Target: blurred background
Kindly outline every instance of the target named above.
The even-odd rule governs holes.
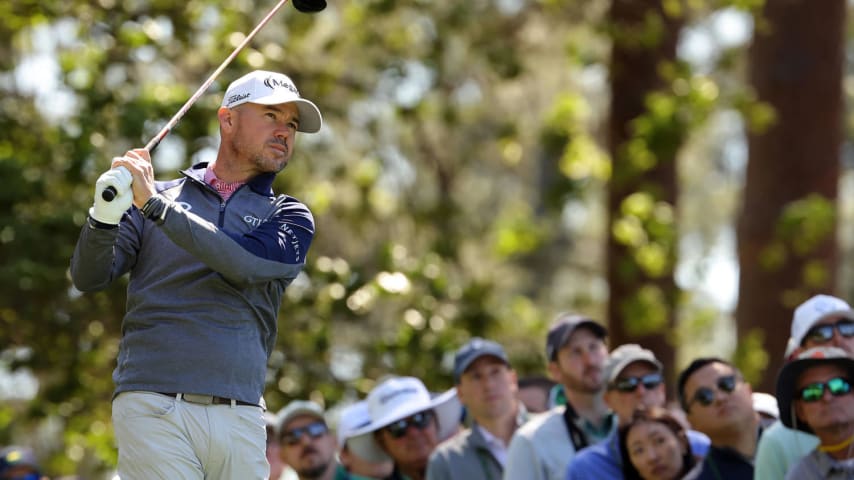
[[[289,288],[280,310],[278,346],[269,363],[266,401],[273,412],[292,399],[311,398],[332,407],[363,397],[383,374],[417,375],[434,391],[450,388],[453,351],[473,335],[495,339],[506,347],[520,376],[544,373],[545,332],[559,311],[578,311],[610,325],[612,347],[632,340],[655,350],[671,377],[697,355],[717,355],[736,361],[757,390],[772,391],[795,306],[819,291],[854,300],[854,177],[853,116],[845,106],[853,91],[850,0],[811,0],[330,0],[327,10],[311,16],[285,6],[199,100],[153,155],[158,179],[176,178],[181,167],[215,158],[218,136],[215,113],[227,83],[253,69],[286,72],[325,115],[320,134],[299,136],[296,154],[274,187],[304,201],[314,213],[318,230],[304,272]],[[68,262],[92,199],[95,180],[115,156],[148,142],[276,2],[239,0],[14,0],[0,3],[0,334],[0,444],[23,443],[36,447],[50,475],[107,478],[116,464],[110,421],[111,382],[125,302],[124,280],[97,294],[82,294],[69,283]]]

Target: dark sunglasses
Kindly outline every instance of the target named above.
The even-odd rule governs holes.
[[[819,382],[810,384],[800,389],[799,394],[800,399],[805,402],[816,402],[823,398],[825,390],[829,391],[834,396],[841,396],[851,392],[851,384],[847,379],[840,377],[835,377],[823,383]]]
[[[699,403],[704,406],[709,406],[714,402],[715,396],[715,391],[709,387],[702,387],[696,390],[691,400],[688,404],[689,407],[695,402]],[[719,391],[730,393],[734,391],[739,380],[736,375],[728,375],[717,378],[716,386]]]
[[[406,435],[407,429],[411,426],[413,426],[420,430],[425,429],[431,422],[433,418],[433,412],[429,410],[417,413],[407,418],[395,421],[383,428],[394,438],[400,438]]]
[[[295,445],[301,442],[303,436],[307,435],[312,439],[321,437],[329,431],[327,425],[323,422],[315,422],[308,425],[283,432],[281,438],[282,442],[288,445]]]
[[[816,326],[808,330],[805,336],[802,344],[809,340],[818,343],[825,343],[831,340],[834,335],[834,330],[838,331],[840,335],[847,338],[854,337],[854,322],[846,319],[833,324],[827,324]]]
[[[647,391],[655,388],[662,384],[663,378],[660,373],[650,373],[642,376],[619,378],[611,384],[609,388],[615,390],[626,393],[633,392],[642,384]]]

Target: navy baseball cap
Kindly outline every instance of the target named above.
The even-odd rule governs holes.
[[[555,360],[557,353],[566,343],[574,332],[579,328],[585,327],[589,329],[597,336],[603,339],[607,337],[607,330],[604,326],[593,320],[584,316],[564,313],[558,316],[550,328],[547,335],[546,348],[546,356],[548,361]]]
[[[454,366],[454,377],[455,383],[459,383],[461,376],[474,361],[483,356],[492,356],[497,358],[509,366],[510,363],[506,353],[501,345],[495,342],[478,337],[474,337],[457,351],[455,355]]]

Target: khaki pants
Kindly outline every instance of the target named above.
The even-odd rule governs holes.
[[[151,392],[124,392],[115,397],[112,404],[112,419],[118,450],[118,476],[124,480],[138,480],[168,479],[195,480],[266,479],[270,473],[266,457],[266,432],[262,408],[253,406],[202,405]]]

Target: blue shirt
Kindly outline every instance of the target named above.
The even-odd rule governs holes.
[[[566,475],[566,480],[582,480],[594,478],[598,480],[623,480],[623,475],[618,432],[615,430],[602,441],[586,448],[577,453],[575,457],[568,465]],[[687,434],[692,452],[696,456],[706,456],[710,446],[710,439],[705,434],[688,429]]]

